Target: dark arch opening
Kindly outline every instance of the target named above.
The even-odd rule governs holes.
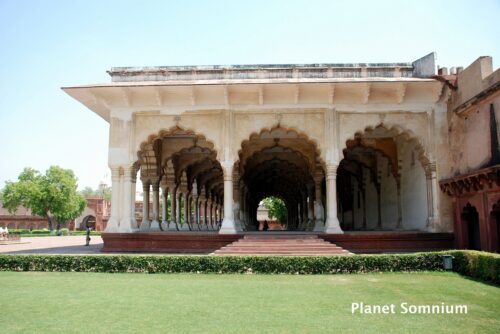
[[[239,152],[239,160],[234,167],[239,177],[239,183],[236,187],[239,193],[240,188],[244,189],[243,193],[237,195],[237,200],[243,202],[244,213],[243,222],[245,230],[256,230],[262,227],[257,215],[262,199],[269,197],[282,198],[287,212],[286,230],[305,230],[312,229],[312,219],[308,219],[312,210],[308,203],[314,200],[315,175],[319,173],[323,176],[323,170],[318,150],[315,144],[303,135],[291,130],[279,126],[268,130],[264,130],[257,134],[250,136],[249,140],[244,141]],[[318,192],[322,194],[322,189]]]
[[[93,215],[88,215],[82,220],[81,229],[92,228],[90,229],[95,230],[96,228],[96,217],[92,216]]]
[[[494,252],[500,253],[500,201],[498,201],[493,207],[490,215],[491,237],[491,243],[492,247],[491,251]]]
[[[422,230],[426,228],[427,222],[427,195],[426,168],[428,161],[423,154],[423,149],[417,140],[387,128],[383,124],[374,128],[370,128],[361,133],[356,133],[355,137],[347,141],[337,173],[338,208],[340,224],[343,230]]]
[[[467,204],[464,208],[461,215],[462,221],[464,225],[464,231],[466,232],[467,238],[466,248],[474,250],[481,250],[480,233],[479,216],[478,212],[476,208],[470,204]]]

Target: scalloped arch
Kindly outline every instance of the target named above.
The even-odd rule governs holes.
[[[270,134],[274,131],[280,129],[284,130],[287,134],[290,133],[295,133],[299,139],[303,139],[307,142],[313,146],[314,150],[319,161],[323,165],[324,163],[321,157],[321,150],[316,140],[309,138],[309,136],[303,132],[293,127],[285,127],[280,124],[278,124],[269,128],[269,127],[262,128],[259,132],[255,132],[255,131],[251,133],[248,139],[243,140],[240,144],[240,148],[238,152],[239,161],[245,146],[249,144],[253,140],[260,138],[263,134],[267,133]]]
[[[145,150],[146,145],[154,143],[155,140],[166,137],[170,135],[173,135],[180,132],[183,132],[189,135],[194,135],[200,140],[204,140],[210,144],[211,148],[216,154],[217,161],[219,157],[219,152],[215,145],[213,140],[207,139],[206,135],[200,132],[193,129],[187,128],[182,127],[177,125],[172,127],[168,129],[161,129],[156,133],[148,136],[147,140],[141,142],[139,146],[139,150],[137,152],[137,156],[140,161],[141,158],[140,153]]]
[[[358,130],[354,132],[354,136],[348,137],[346,141],[341,143],[340,152],[344,152],[347,147],[347,141],[354,140],[363,136],[363,134],[372,132],[376,129],[381,127],[394,136],[401,136],[407,141],[415,143],[415,150],[417,151],[419,160],[422,164],[422,166],[426,166],[430,161],[427,151],[420,136],[416,135],[413,131],[409,130],[398,124],[389,124],[381,122],[374,126],[370,125]]]

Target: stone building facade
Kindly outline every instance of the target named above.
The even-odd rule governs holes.
[[[62,88],[70,95],[110,123],[108,163],[112,173],[112,198],[111,215],[106,228],[109,233],[218,230],[220,234],[234,234],[257,229],[256,211],[261,199],[273,195],[283,198],[287,204],[289,229],[338,235],[349,230],[369,230],[451,232],[454,228],[451,198],[439,190],[438,180],[452,175],[449,126],[448,102],[452,87],[436,76],[435,55],[430,54],[416,61],[408,63],[205,66],[114,68],[109,71],[113,82]],[[145,201],[143,219],[140,229],[134,217],[135,183],[142,182]]]
[[[91,198],[86,198],[87,205],[81,215],[67,224],[70,230],[83,230],[88,226],[94,230],[101,231],[105,229],[110,213],[110,202],[100,197],[95,197]],[[30,210],[20,206],[15,213],[11,214],[2,206],[0,201],[0,227],[12,229],[30,229],[34,230],[39,229],[48,229],[48,223],[46,218],[33,215]]]
[[[498,121],[500,117],[500,70],[493,71],[492,57],[480,57],[473,64],[456,74],[441,73],[448,84],[452,87],[448,104],[448,113],[450,149],[450,176],[440,181],[441,189],[451,197],[453,202],[455,240],[457,247],[500,252],[500,155]]]

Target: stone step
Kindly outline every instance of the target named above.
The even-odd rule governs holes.
[[[213,254],[218,255],[285,255],[289,256],[294,255],[351,255],[351,253],[338,246],[318,237],[317,235],[295,235],[277,234],[275,235],[247,235],[240,239],[215,251]]]
[[[243,247],[264,248],[282,247],[289,248],[307,248],[305,247],[312,248],[330,248],[334,247],[341,248],[337,246],[332,244],[325,244],[321,243],[313,244],[277,244],[271,244],[265,245],[261,244],[257,244],[251,243],[253,244],[243,243],[233,243],[226,246],[224,246],[224,248],[231,247]]]
[[[218,255],[282,255],[280,254],[287,255],[309,255],[313,256],[328,255],[351,255],[351,253],[347,251],[343,250],[344,251],[331,252],[301,251],[273,251],[275,252],[269,251],[240,251],[222,252],[216,251],[215,254]]]
[[[247,250],[253,250],[251,249],[260,250],[276,250],[280,249],[291,250],[330,250],[328,249],[335,250],[339,250],[344,248],[338,247],[285,247],[281,246],[271,247],[247,247],[239,245],[234,245],[236,246],[228,246],[220,248],[222,250],[238,249]]]
[[[297,239],[302,240],[309,239],[313,239],[322,240],[316,235],[291,235],[278,234],[274,235],[244,235],[243,240],[255,239],[259,240],[274,239],[284,239],[288,240]]]

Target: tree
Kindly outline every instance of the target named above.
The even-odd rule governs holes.
[[[287,220],[287,211],[285,203],[283,200],[277,197],[271,196],[272,197],[268,197],[263,200],[264,206],[269,210],[268,215],[271,218],[275,218],[282,224],[286,224]]]
[[[81,192],[80,190],[80,194],[86,198],[92,197],[96,195],[96,191],[94,191],[91,187],[87,186]]]
[[[81,190],[80,193],[82,195],[86,198],[95,197],[99,197],[103,198],[107,201],[111,201],[111,187],[104,183],[101,183],[98,188],[98,189],[95,190],[88,186]]]
[[[77,179],[72,170],[66,169],[56,166],[51,166],[43,175],[38,171],[31,168],[25,168],[18,178],[17,182],[7,181],[4,189],[1,194],[3,205],[10,213],[14,213],[19,206],[23,206],[31,210],[33,214],[44,217],[48,220],[49,229],[52,231],[55,223],[57,223],[57,230],[68,221],[77,217],[82,213],[86,205],[85,199],[81,194],[77,192]]]

